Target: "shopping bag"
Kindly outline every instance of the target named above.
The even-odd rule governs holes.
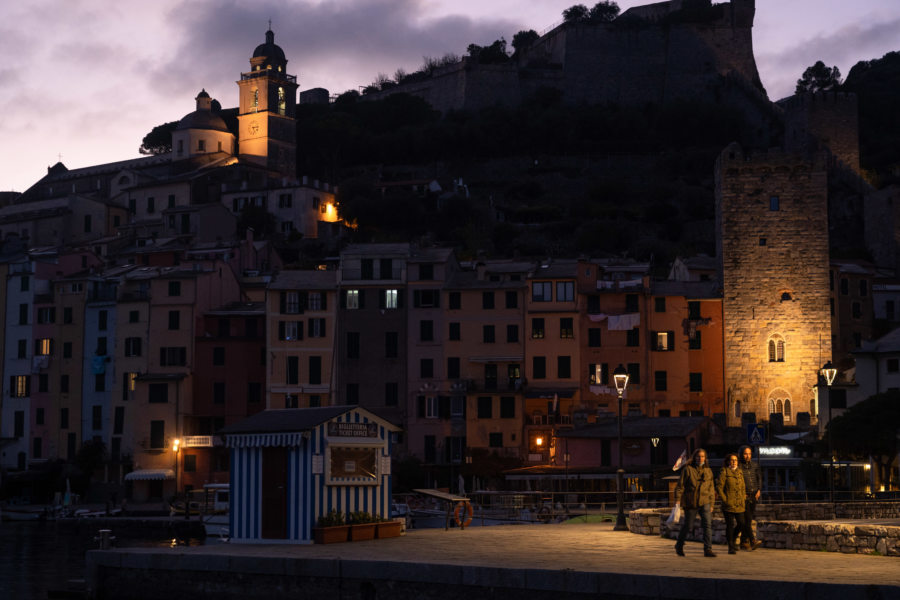
[[[673,527],[682,521],[683,517],[683,511],[680,505],[680,503],[676,503],[673,508],[669,516],[666,521],[666,523],[669,527]]]

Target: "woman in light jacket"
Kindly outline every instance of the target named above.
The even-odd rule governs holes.
[[[728,454],[725,458],[724,464],[719,474],[716,484],[716,492],[722,502],[722,509],[726,526],[726,536],[729,554],[735,554],[737,549],[735,541],[735,532],[742,528],[745,509],[745,487],[743,474],[739,466],[737,454]]]

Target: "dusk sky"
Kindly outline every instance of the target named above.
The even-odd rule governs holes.
[[[288,58],[288,72],[297,75],[301,90],[322,86],[335,94],[371,83],[380,72],[392,76],[399,67],[412,72],[421,66],[424,56],[463,55],[469,42],[486,45],[503,36],[509,42],[517,31],[530,28],[540,32],[561,21],[561,11],[578,2],[571,0],[376,0],[190,1],[31,0],[0,3],[0,110],[0,190],[24,191],[60,159],[70,169],[137,157],[142,137],[155,125],[175,120],[194,110],[194,97],[203,87],[226,108],[237,106],[239,73],[249,70],[249,58],[255,46],[263,42],[269,18],[278,43]],[[772,100],[790,95],[802,71],[817,60],[838,66],[844,77],[857,61],[878,58],[900,47],[900,0],[758,0],[753,44],[762,81]],[[622,9],[650,2],[635,0],[619,0]]]

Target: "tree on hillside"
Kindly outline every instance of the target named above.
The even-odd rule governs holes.
[[[586,5],[578,4],[565,9],[562,14],[565,22],[582,22],[587,20],[590,16],[590,11]]]
[[[513,36],[511,44],[515,54],[518,54],[539,39],[539,36],[537,32],[533,30],[521,30]]]
[[[897,435],[900,430],[900,391],[890,391],[872,396],[852,406],[842,415],[834,418],[828,428],[828,435],[833,435],[833,447],[837,453],[863,459],[871,457],[876,461],[879,480],[887,485],[891,471],[890,465],[897,456],[900,449],[900,440]]]
[[[828,91],[837,89],[841,84],[841,75],[837,66],[829,67],[825,65],[822,61],[817,61],[814,65],[807,68],[800,79],[798,79],[795,91],[796,95],[807,92]]]
[[[149,133],[145,135],[139,148],[139,153],[145,155],[155,155],[164,154],[172,151],[172,134],[178,124],[178,121],[172,121],[154,127]]]
[[[616,19],[620,12],[620,9],[616,2],[609,0],[602,0],[595,5],[590,10],[589,17],[592,22],[610,22]]]
[[[467,48],[467,53],[470,58],[481,64],[499,64],[509,61],[509,56],[506,50],[506,43],[505,39],[501,38],[499,40],[495,40],[491,45],[483,47],[476,44],[470,44]]]

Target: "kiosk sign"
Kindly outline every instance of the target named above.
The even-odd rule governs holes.
[[[367,423],[333,422],[328,422],[328,437],[371,438],[377,437],[377,424],[373,422]]]

